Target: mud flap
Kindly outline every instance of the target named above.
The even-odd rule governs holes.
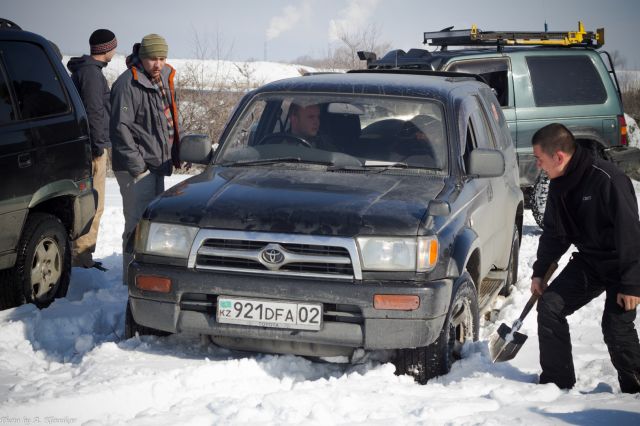
[[[619,146],[606,149],[605,152],[609,159],[621,169],[626,174],[632,179],[636,180],[640,180],[640,149],[635,147]]]

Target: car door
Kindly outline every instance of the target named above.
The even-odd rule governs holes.
[[[500,268],[506,268],[508,263],[508,254],[510,250],[513,229],[504,225],[511,222],[515,216],[514,205],[512,201],[513,182],[509,180],[510,176],[504,175],[488,179],[491,190],[490,204],[493,214],[488,218],[492,232],[491,239],[493,243],[493,264]],[[505,170],[514,170],[515,164],[515,155],[505,151],[505,147],[499,144],[493,119],[486,107],[486,103],[481,100],[480,96],[474,94],[474,102],[477,106],[471,116],[476,136],[478,147],[489,149],[497,149],[502,151],[505,159]]]
[[[2,42],[3,55],[8,75],[18,102],[18,112],[21,119],[29,124],[32,147],[31,160],[36,166],[40,186],[66,179],[80,180],[90,167],[90,158],[86,158],[88,141],[85,135],[80,135],[81,127],[77,121],[77,117],[72,108],[69,96],[61,82],[58,70],[42,46],[32,42],[12,40]]]
[[[30,137],[30,128],[28,123],[20,119],[16,97],[8,78],[4,64],[4,52],[0,43],[0,269],[12,267],[14,259],[13,254],[15,250],[31,196],[38,186],[38,172],[34,162],[35,150]]]

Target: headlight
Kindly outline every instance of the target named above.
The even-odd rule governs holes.
[[[363,269],[373,271],[409,271],[426,272],[431,270],[436,266],[438,255],[438,242],[437,238],[433,236],[428,237],[406,238],[376,237],[358,237],[357,240],[361,256]]]
[[[193,242],[199,228],[180,225],[159,223],[142,220],[138,226],[136,236],[136,251],[148,254],[171,257],[184,258],[188,257]]]

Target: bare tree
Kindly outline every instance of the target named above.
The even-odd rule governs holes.
[[[249,63],[235,63],[229,60],[232,52],[232,47],[227,48],[220,34],[216,34],[212,44],[204,41],[196,32],[194,36],[195,59],[186,63],[177,74],[176,91],[179,98],[179,110],[182,134],[196,133],[208,135],[213,142],[217,142],[222,133],[225,124],[234,107],[243,95],[248,91],[262,83],[254,78],[255,70]]]
[[[363,29],[359,29],[351,32],[341,25],[337,30],[337,35],[342,45],[334,50],[330,57],[330,62],[331,68],[338,69],[356,69],[365,67],[367,65],[358,58],[357,51],[370,51],[375,53],[380,56],[390,49],[391,43],[380,41],[380,27],[375,24],[371,24]]]

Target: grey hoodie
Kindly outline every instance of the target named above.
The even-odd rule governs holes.
[[[162,81],[170,101],[173,115],[174,131],[174,139],[172,147],[168,145],[169,135],[167,119],[163,112],[164,107],[160,91],[150,80],[139,61],[128,59],[129,69],[122,73],[112,86],[111,99],[112,107],[110,133],[113,146],[113,158],[112,167],[114,171],[127,171],[134,177],[147,170],[160,175],[171,175],[174,166],[179,167],[178,149],[179,139],[177,112],[173,82],[175,71],[171,66],[165,65],[161,72]]]

